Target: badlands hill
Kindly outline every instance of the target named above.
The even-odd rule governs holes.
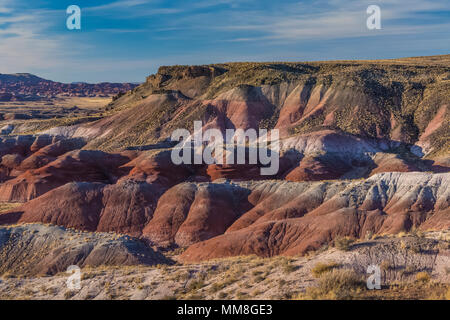
[[[61,272],[66,272],[68,266],[77,264],[80,268],[112,265],[154,265],[160,263],[171,263],[162,255],[154,251],[138,240],[125,236],[118,236],[111,234],[91,234],[65,229],[61,227],[28,224],[23,226],[7,227],[0,227],[0,254],[1,260],[0,273],[31,275],[51,275]]]
[[[236,63],[202,66],[183,66],[161,67],[157,74],[149,76],[146,82],[113,102],[107,106],[108,117],[80,128],[74,132],[74,136],[88,136],[90,140],[89,147],[108,150],[155,143],[167,138],[175,128],[191,128],[193,120],[202,120],[207,127],[230,128],[278,128],[284,138],[295,135],[330,130],[343,134],[349,134],[366,139],[376,139],[395,144],[399,142],[416,146],[417,153],[435,157],[444,155],[449,149],[449,142],[450,58],[443,56],[380,61],[349,61],[298,63]]]
[[[137,85],[129,83],[101,83],[97,84],[79,83],[74,83],[68,84],[47,80],[31,74],[25,73],[20,73],[16,74],[0,74],[0,101],[31,101],[49,99],[59,95],[73,97],[83,97],[110,96],[133,89]]]
[[[34,135],[21,135],[25,128],[33,127],[36,122],[13,123],[10,134],[0,138],[0,201],[21,203],[14,208],[0,214],[0,224],[45,223],[92,232],[115,232],[138,237],[159,248],[184,248],[180,261],[190,262],[230,256],[255,254],[260,256],[297,255],[313,251],[346,237],[362,239],[375,234],[392,234],[414,230],[446,230],[450,228],[450,148],[449,143],[450,55],[443,56],[373,61],[348,61],[297,63],[235,63],[199,66],[162,67],[144,83],[125,94],[116,96],[93,121],[78,122],[72,119],[70,125],[58,125],[42,130],[36,125]],[[170,158],[171,144],[168,139],[175,128],[192,129],[193,120],[202,120],[205,128],[264,128],[280,130],[280,170],[274,176],[261,176],[258,165],[173,164]]]

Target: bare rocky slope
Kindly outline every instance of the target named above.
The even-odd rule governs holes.
[[[1,260],[0,269],[0,274],[19,275],[53,275],[59,272],[65,272],[70,265],[77,265],[81,268],[88,267],[109,266],[144,265],[155,265],[161,263],[171,263],[162,254],[153,250],[138,240],[125,236],[103,233],[86,233],[54,226],[48,226],[36,224],[27,224],[27,225],[8,227],[0,227],[0,256]]]

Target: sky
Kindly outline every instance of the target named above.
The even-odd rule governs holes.
[[[144,82],[146,76],[156,72],[159,66],[179,64],[206,64],[239,61],[306,61],[352,59],[376,59],[445,54],[450,54],[450,0],[317,0],[313,1],[237,0],[160,1],[152,0],[0,0],[0,73],[13,73],[28,72],[52,80],[64,82]],[[81,30],[68,30],[66,26],[66,8],[71,5],[78,5],[81,9]],[[365,24],[369,15],[366,11],[369,5],[378,5],[381,10],[381,30],[369,30]]]

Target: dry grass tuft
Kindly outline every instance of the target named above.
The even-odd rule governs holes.
[[[333,270],[340,267],[340,264],[337,263],[333,261],[332,262],[324,263],[320,262],[315,265],[312,269],[311,271],[314,277],[319,278],[325,273]]]

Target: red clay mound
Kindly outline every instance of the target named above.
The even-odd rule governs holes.
[[[14,139],[0,139],[0,170],[2,174],[1,181],[8,180],[18,176],[28,170],[39,168],[53,161],[59,156],[67,152],[83,147],[86,143],[81,139],[64,139],[61,137],[57,137],[45,135],[35,137],[31,136],[18,137]]]
[[[30,136],[18,136],[14,138],[0,138],[0,156],[8,154],[19,154],[24,156],[31,153],[30,148],[35,141],[36,137]]]
[[[181,246],[185,246],[223,234],[230,225],[244,212],[249,209],[250,205],[247,201],[246,197],[249,191],[234,185],[224,184],[207,184],[203,185],[189,184],[181,184],[169,190],[161,197],[154,217],[143,231],[144,236],[159,244],[171,244],[175,243]]]
[[[190,177],[195,175],[195,170],[194,166],[181,164],[182,165],[175,165],[171,159],[171,151],[164,151],[154,154],[155,153],[148,154],[144,153],[126,165],[134,168],[129,173],[128,177],[140,181],[145,181],[148,183],[154,183],[169,187],[186,180]]]
[[[141,234],[142,230],[149,222],[153,218],[153,214],[156,208],[157,201],[163,190],[158,187],[160,186],[128,180],[124,180],[114,185],[108,185],[103,188],[102,207],[99,217],[99,221],[96,230],[99,231],[123,233],[137,236]]]
[[[350,168],[350,166],[345,164],[344,162],[337,159],[333,162],[329,160],[327,161],[318,157],[311,157],[307,156],[301,161],[299,166],[295,168],[286,175],[285,179],[289,181],[315,181],[336,179],[340,177],[347,172]]]
[[[258,197],[264,200],[245,214],[230,227],[225,234],[190,246],[180,258],[185,262],[190,262],[214,258],[238,255],[255,254],[262,256],[302,254],[310,250],[314,250],[340,236],[348,236],[356,238],[364,237],[368,233],[396,233],[418,227],[424,230],[431,229],[441,230],[450,228],[450,221],[447,216],[450,203],[448,184],[450,176],[446,174],[436,175],[420,173],[414,174],[389,173],[375,176],[362,183],[354,183],[340,190],[338,185],[323,185],[310,194],[320,195],[322,191],[323,203],[310,201],[310,208],[301,210],[299,203],[307,202],[309,197],[305,197],[300,201],[286,191],[284,186],[279,186],[280,192],[273,199],[280,202],[286,200],[286,205],[281,209],[270,208],[270,200],[260,192]],[[334,195],[327,195],[328,190],[333,194],[334,188]],[[288,205],[292,205],[289,212]]]
[[[103,184],[81,183],[70,183],[45,194],[38,198],[30,201],[15,210],[11,213],[3,214],[3,220],[9,215],[18,216],[17,223],[29,223],[33,222],[48,223],[82,230],[95,231],[97,227],[99,219],[99,214],[102,209],[102,194]]]
[[[27,171],[19,176],[0,185],[0,201],[19,201],[24,202],[37,197],[57,187],[73,181],[82,182],[91,182],[114,183],[122,176],[128,173],[128,168],[120,168],[122,165],[130,161],[130,158],[119,154],[107,154],[101,151],[80,150],[67,153],[44,166],[38,169]]]
[[[89,231],[97,231],[125,233],[135,236],[140,235],[143,228],[152,219],[156,204],[161,191],[154,186],[133,181],[123,181],[114,185],[107,185],[99,183],[89,183],[85,182],[69,183],[28,202],[13,211],[0,215],[0,224],[40,222],[47,223]]]
[[[293,255],[302,254],[308,251],[318,249],[324,244],[339,236],[347,236],[360,237],[363,230],[375,229],[375,225],[380,224],[384,218],[381,213],[372,213],[373,217],[368,218],[365,214],[358,213],[353,209],[346,209],[337,211],[325,216],[316,217],[308,216],[300,218],[258,223],[247,228],[233,232],[190,246],[181,256],[182,262],[191,262],[215,258],[242,255],[249,255],[254,254],[265,257],[277,255]]]
[[[85,143],[79,139],[65,139],[46,145],[43,147],[38,149],[31,155],[22,161],[22,163],[17,167],[17,171],[23,171],[40,168],[49,163],[53,161],[58,157],[70,151],[76,150],[81,148]],[[33,145],[32,144],[31,151],[32,151],[36,148],[35,145],[37,139]]]
[[[153,218],[143,230],[143,234],[152,241],[161,245],[169,245],[175,243],[175,236],[178,230],[185,220],[189,212],[191,205],[194,201],[197,190],[197,186],[194,184],[183,183],[175,186],[162,195],[158,202]]]
[[[408,162],[394,154],[384,154],[380,153],[374,157],[374,161],[377,167],[371,171],[370,176],[378,173],[389,172],[405,172],[422,171],[418,167]]]

